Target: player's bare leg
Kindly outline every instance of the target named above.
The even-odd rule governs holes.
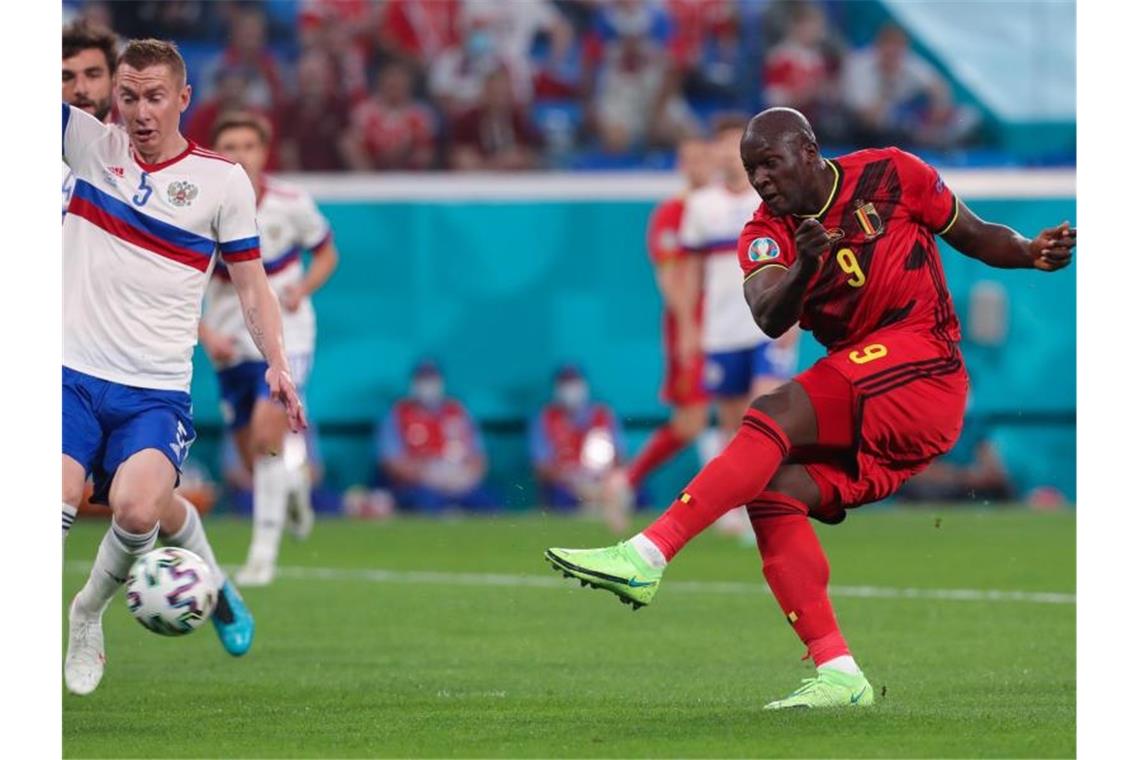
[[[66,539],[70,529],[76,517],[79,505],[83,499],[86,474],[84,466],[71,457],[65,454],[62,457],[62,538]]]
[[[704,401],[675,407],[669,422],[656,430],[627,468],[615,469],[604,485],[603,497],[604,515],[608,526],[616,533],[623,533],[628,530],[636,492],[649,472],[663,464],[695,440],[704,430],[708,422],[708,406]]]
[[[81,695],[91,693],[101,681],[105,661],[101,623],[103,611],[123,583],[133,562],[154,547],[158,532],[158,520],[161,506],[168,501],[175,484],[176,472],[169,459],[157,449],[144,449],[131,456],[118,468],[110,489],[109,499],[113,514],[111,526],[103,538],[88,580],[71,604],[69,619],[69,642],[65,665],[65,681],[70,692]]]
[[[284,409],[270,399],[262,398],[255,403],[250,425],[236,437],[236,442],[253,474],[253,532],[246,563],[234,577],[240,586],[261,586],[272,582],[275,573],[277,556],[286,516],[289,472],[282,454],[288,424]]]

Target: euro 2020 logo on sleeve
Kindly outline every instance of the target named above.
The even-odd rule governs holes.
[[[748,257],[753,262],[757,262],[775,259],[780,255],[780,250],[776,241],[769,237],[761,237],[753,240],[748,249]]]

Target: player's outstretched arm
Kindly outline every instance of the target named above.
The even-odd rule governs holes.
[[[247,328],[256,345],[269,364],[266,379],[272,396],[284,405],[291,430],[297,432],[307,427],[304,411],[291,376],[285,350],[280,310],[277,298],[270,286],[261,259],[252,259],[247,261],[231,262],[227,266],[231,279],[240,301]]]
[[[765,334],[774,339],[783,335],[799,321],[802,311],[805,293],[812,278],[818,271],[823,254],[830,249],[832,242],[823,226],[816,219],[806,219],[797,230],[795,240],[796,257],[789,267],[770,265],[758,270],[744,281],[745,295],[755,322]]]
[[[941,235],[949,244],[962,253],[997,268],[1035,268],[1045,271],[1054,271],[1070,265],[1076,241],[1076,229],[1066,221],[1057,226],[1043,230],[1034,239],[1028,239],[1009,227],[980,219],[960,200],[956,220]]]

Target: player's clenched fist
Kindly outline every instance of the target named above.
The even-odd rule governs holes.
[[[1068,265],[1071,261],[1076,241],[1076,230],[1067,221],[1055,227],[1043,230],[1039,235],[1030,242],[1030,250],[1033,266],[1038,269],[1046,271],[1054,271]]]
[[[824,227],[815,219],[805,219],[795,233],[795,241],[797,258],[808,261],[812,266],[818,266],[823,255],[831,247],[831,241]]]

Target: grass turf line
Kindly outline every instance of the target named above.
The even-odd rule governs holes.
[[[761,705],[792,690],[812,670],[798,659],[804,651],[763,588],[757,552],[715,535],[695,541],[671,567],[653,605],[635,615],[607,594],[577,587],[484,586],[287,578],[245,594],[257,618],[257,638],[251,655],[237,660],[224,654],[209,627],[181,640],[153,636],[135,623],[118,597],[106,615],[108,674],[92,697],[64,696],[64,755],[69,757],[536,756],[909,756],[1073,756],[1075,752],[1075,605],[897,598],[838,598],[834,603],[850,643],[881,698],[873,710],[847,713],[762,713]],[[1075,520],[1072,513],[978,512],[949,507],[916,513],[869,508],[836,527],[818,526],[837,585],[1073,593],[1075,586]],[[280,562],[288,566],[531,575],[546,572],[541,550],[550,545],[589,546],[612,542],[599,525],[571,520],[528,516],[466,521],[319,522],[309,543],[285,542]],[[242,559],[250,531],[246,523],[211,518],[206,525],[223,563]],[[67,541],[68,560],[90,560],[105,526],[81,521]],[[670,593],[670,581],[757,583],[757,594]],[[65,574],[63,605],[84,581],[74,569]]]

